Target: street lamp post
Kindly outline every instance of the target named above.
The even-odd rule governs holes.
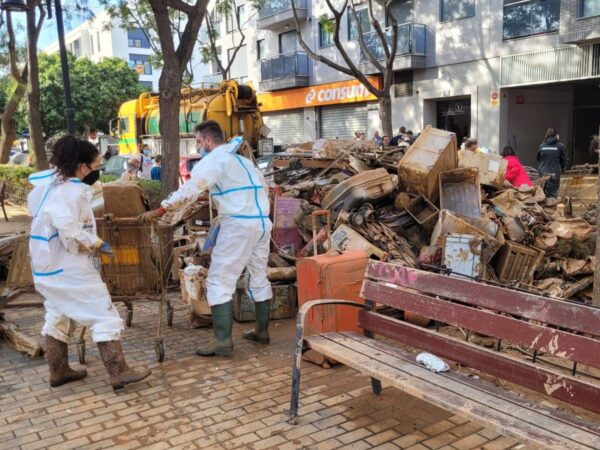
[[[64,26],[61,0],[54,0],[56,18],[58,35],[60,52],[63,86],[65,102],[65,115],[68,135],[75,135],[74,116],[74,110],[72,100],[68,62],[64,34]],[[24,0],[2,0],[0,8],[9,12],[24,12],[29,8]],[[51,18],[52,14],[51,5],[51,1],[48,0],[48,17]]]

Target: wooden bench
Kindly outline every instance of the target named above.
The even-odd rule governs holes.
[[[583,374],[591,367],[600,369],[600,309],[593,308],[453,277],[372,261],[367,268],[362,294],[366,301],[365,305],[341,300],[316,300],[303,305],[298,313],[292,380],[290,419],[295,424],[298,412],[300,383],[300,366],[303,352],[312,349],[370,376],[374,393],[380,395],[382,381],[409,394],[475,421],[522,442],[555,449],[600,449],[600,424],[563,413],[532,398],[494,387],[491,383],[462,374],[452,369],[448,372],[434,373],[415,362],[415,354],[373,338],[374,333],[399,342],[402,346],[429,352],[446,359],[596,413],[600,413],[600,382]],[[359,308],[359,325],[365,330],[364,336],[353,332],[333,332],[310,336],[303,336],[304,318],[310,309],[324,304],[340,304]],[[424,328],[375,312],[375,304],[412,312],[435,319],[435,329]],[[468,341],[469,331],[497,339],[494,350]],[[467,341],[439,331],[441,322],[468,330]],[[533,358],[520,357],[500,349],[506,342],[532,351]]]

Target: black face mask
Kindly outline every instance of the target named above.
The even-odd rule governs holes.
[[[100,177],[100,170],[96,170],[92,171],[86,176],[82,179],[82,182],[90,186],[94,185],[99,179]]]

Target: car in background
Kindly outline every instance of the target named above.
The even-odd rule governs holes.
[[[190,154],[186,155],[180,155],[180,164],[179,168],[180,180],[182,183],[190,179],[192,171],[194,167],[203,157],[199,154]]]

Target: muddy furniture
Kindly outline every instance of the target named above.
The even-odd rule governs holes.
[[[584,408],[596,413],[600,413],[600,381],[583,376],[589,367],[600,368],[600,310],[563,301],[546,298],[448,276],[372,261],[368,265],[362,293],[367,302],[363,305],[339,300],[318,300],[304,304],[299,311],[293,369],[291,409],[291,420],[296,421],[299,399],[301,355],[304,350],[312,349],[370,376],[374,393],[380,396],[382,381],[414,396],[492,428],[503,434],[534,445],[557,449],[597,449],[600,442],[600,426],[561,412],[526,396],[520,396],[487,382],[455,372],[434,373],[415,362],[415,354],[373,338],[374,333],[421,351],[425,351],[543,394]],[[332,332],[303,337],[304,318],[313,306],[335,304],[359,308],[358,324],[365,330],[364,335],[353,332]],[[377,313],[373,308],[375,303],[413,312],[467,330],[498,339],[496,349],[491,349],[430,329],[424,328]],[[531,350],[534,359],[520,358],[498,350],[505,341]]]

